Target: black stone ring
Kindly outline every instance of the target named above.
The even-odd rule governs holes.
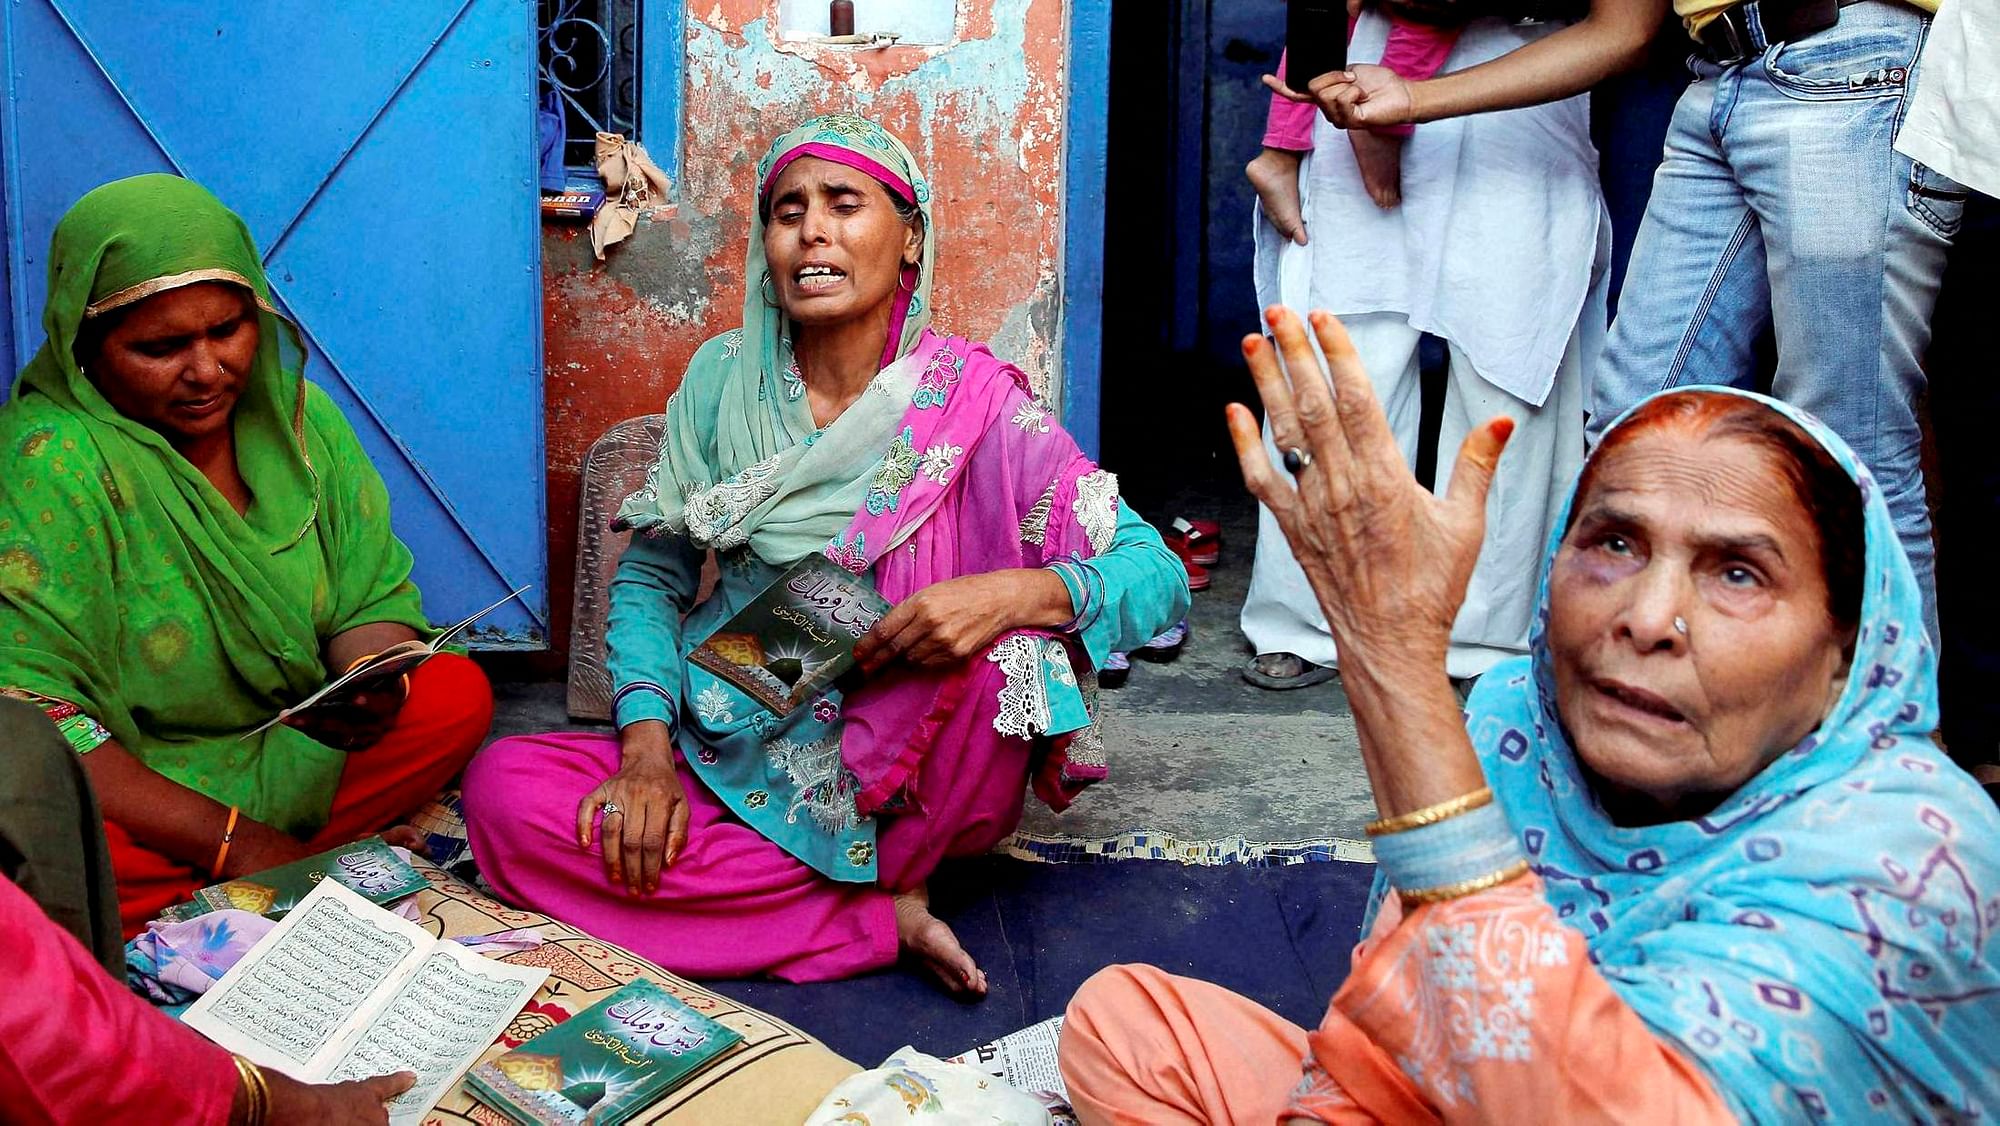
[[[1287,471],[1295,476],[1313,464],[1313,458],[1310,452],[1297,447],[1291,447],[1284,451],[1282,457],[1283,464]]]

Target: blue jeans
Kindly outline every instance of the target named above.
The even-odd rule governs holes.
[[[1703,383],[1755,388],[1759,380],[1758,341],[1769,329],[1778,355],[1770,392],[1815,414],[1846,440],[1877,477],[1925,597],[1927,618],[1936,637],[1933,547],[1921,473],[1917,402],[1924,387],[1923,357],[1947,251],[1961,221],[1966,195],[1961,186],[1893,151],[1906,88],[1929,26],[1928,16],[1905,5],[1876,0],[1841,8],[1838,25],[1793,43],[1768,44],[1756,33],[1757,57],[1725,67],[1694,58],[1694,79],[1675,112],[1601,367],[1591,389],[1590,443],[1622,410],[1663,388]]]

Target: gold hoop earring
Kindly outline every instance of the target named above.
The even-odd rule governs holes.
[[[772,288],[772,279],[770,271],[766,270],[763,274],[760,283],[760,294],[765,304],[772,308],[781,308],[780,304],[776,297],[775,292]]]

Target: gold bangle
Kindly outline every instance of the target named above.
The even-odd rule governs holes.
[[[1478,789],[1451,799],[1396,816],[1375,821],[1365,826],[1364,832],[1371,837],[1401,832],[1442,821],[1482,807],[1490,803],[1493,795],[1489,786],[1483,786]]]
[[[219,846],[217,854],[211,866],[211,879],[219,879],[231,845],[234,831],[237,825],[241,809],[233,805],[230,809],[228,819]]]
[[[355,659],[344,669],[340,675],[346,675],[370,661],[374,660],[382,654],[378,652],[363,655]],[[408,673],[403,673],[400,678],[400,683],[403,697],[406,702],[410,696],[411,681]]]
[[[1398,889],[1398,893],[1406,908],[1464,897],[1493,888],[1517,878],[1529,870],[1529,863],[1524,859],[1497,871],[1480,876],[1439,887],[1409,891]]]
[[[245,1096],[245,1111],[241,1126],[263,1126],[268,1116],[270,1097],[268,1081],[258,1066],[240,1055],[232,1054],[232,1060],[236,1067]]]

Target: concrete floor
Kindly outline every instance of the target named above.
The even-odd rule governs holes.
[[[1104,693],[1104,726],[1112,773],[1061,816],[1031,800],[1021,829],[1033,833],[1099,838],[1134,829],[1160,830],[1188,840],[1238,836],[1257,843],[1323,837],[1359,838],[1373,808],[1346,699],[1337,680],[1297,691],[1269,692],[1243,682],[1238,672],[1248,657],[1236,620],[1248,585],[1256,525],[1254,503],[1239,492],[1221,499],[1182,496],[1184,515],[1218,515],[1224,526],[1223,558],[1210,589],[1194,596],[1191,639],[1177,660],[1163,665],[1136,661],[1125,688]],[[588,726],[568,722],[559,683],[500,683],[494,736]],[[1163,523],[1175,513],[1150,511],[1146,515]]]

